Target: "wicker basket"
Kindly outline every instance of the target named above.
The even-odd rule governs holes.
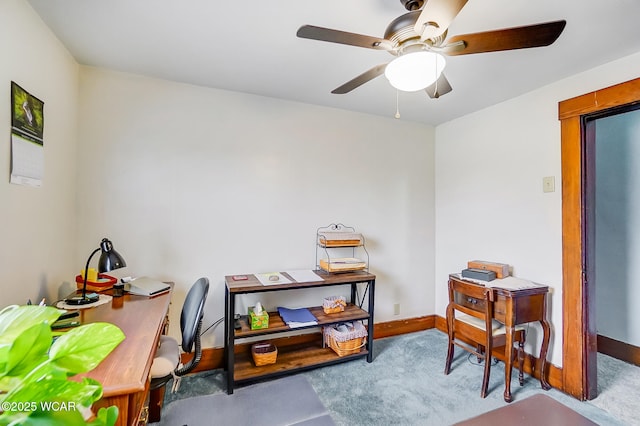
[[[336,341],[334,337],[329,336],[328,341],[329,347],[334,350],[339,357],[355,354],[360,352],[365,343],[365,338],[357,338],[341,342]]]
[[[346,301],[344,296],[330,296],[323,299],[323,310],[325,314],[329,314],[343,312],[345,309]]]
[[[254,362],[256,366],[261,366],[275,363],[277,358],[277,347],[271,343],[265,342],[260,343],[256,343],[251,346],[251,351]]]
[[[346,323],[348,331],[339,331],[340,324],[324,327],[324,333],[325,343],[340,357],[359,353],[366,343],[367,329],[359,322],[357,322],[352,325],[351,323]]]

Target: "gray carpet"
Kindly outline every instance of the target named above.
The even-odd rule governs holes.
[[[640,400],[640,368],[613,358],[602,354],[598,354],[597,362],[598,366],[598,396],[589,403],[614,414],[618,418],[628,425],[640,425],[640,419],[638,416],[637,407]]]
[[[386,339],[374,341],[375,357],[372,364],[360,362],[339,365],[306,373],[316,391],[338,425],[381,425],[388,424],[411,425],[449,425],[507,405],[503,398],[504,382],[504,363],[499,363],[492,367],[488,395],[484,399],[479,396],[484,367],[470,361],[467,352],[456,348],[451,374],[443,375],[448,337],[435,329]],[[517,374],[513,374],[511,387],[513,398],[517,401],[538,393],[544,393],[601,425],[629,425],[607,412],[589,403],[584,403],[553,389],[549,391],[542,390],[538,380],[526,375],[524,387],[518,384]],[[343,384],[349,384],[350,392],[341,391]],[[341,377],[343,381],[334,380]]]
[[[500,362],[492,368],[488,395],[484,400],[480,396],[483,367],[469,361],[466,353],[458,348],[449,376],[443,374],[447,343],[447,336],[437,329],[374,340],[374,362],[370,363],[360,360],[317,369],[293,377],[306,377],[334,422],[339,426],[416,425],[449,425],[507,405],[503,400],[504,378],[504,365]],[[547,395],[601,425],[612,426],[640,425],[634,410],[617,400],[639,401],[640,381],[628,383],[620,379],[629,375],[625,370],[638,371],[637,367],[613,360],[615,368],[602,361],[604,372],[599,377],[601,395],[593,401],[582,402],[555,389],[545,391],[541,389],[539,381],[525,374],[525,385],[520,387],[515,373],[511,388],[515,402],[540,392]],[[185,377],[178,393],[174,394],[167,393],[163,417],[178,400],[199,395],[224,393],[226,373],[222,369]],[[217,419],[215,411],[209,410],[210,419]],[[266,382],[278,386],[282,379]],[[611,378],[603,377],[612,371],[616,372]],[[211,424],[225,424],[212,420]],[[170,423],[179,426],[186,423]],[[244,388],[237,388],[235,394]]]
[[[301,375],[282,378],[278,380],[256,384],[238,389],[231,395],[223,393],[193,397],[176,401],[166,406],[158,425],[177,426],[181,425],[196,426],[223,425],[246,426],[280,426],[284,425],[313,426],[335,426],[330,416],[306,378]]]

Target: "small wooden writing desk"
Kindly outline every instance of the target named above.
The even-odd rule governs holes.
[[[74,376],[74,379],[89,377],[99,381],[103,387],[103,398],[93,405],[96,412],[101,407],[116,405],[120,411],[116,425],[137,425],[139,416],[145,402],[149,388],[149,374],[156,350],[159,338],[162,333],[172,294],[168,292],[151,298],[126,294],[122,297],[114,297],[110,303],[80,310],[80,323],[106,322],[114,324],[122,330],[126,337],[95,369],[87,373]],[[103,294],[111,294],[110,290]]]
[[[504,288],[492,286],[495,292],[494,311],[494,319],[506,325],[505,372],[505,385],[504,398],[506,402],[512,402],[512,397],[510,389],[513,353],[513,335],[516,325],[539,321],[543,331],[543,339],[540,354],[540,381],[543,389],[548,390],[550,386],[546,379],[546,358],[550,337],[550,326],[546,318],[546,296],[548,292],[548,286],[539,286],[523,288]],[[470,302],[458,301],[471,309],[477,310],[477,304]],[[459,274],[450,274],[449,280],[463,281]],[[467,283],[472,281],[463,280]]]

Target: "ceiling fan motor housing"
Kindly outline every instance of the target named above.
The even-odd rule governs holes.
[[[406,13],[394,19],[387,27],[384,34],[384,39],[391,41],[395,47],[407,40],[417,38],[419,39],[419,35],[415,32],[414,27],[416,21],[420,15],[420,11],[416,11],[412,12]]]
[[[423,48],[427,49],[434,46],[440,46],[445,40],[447,35],[446,31],[440,36],[422,41],[419,34],[414,29],[416,21],[422,12],[418,10],[403,14],[392,21],[387,27],[384,34],[384,39],[391,41],[396,51],[390,51],[391,54],[398,55],[398,50],[412,44],[419,44]]]
[[[420,9],[423,5],[424,1],[422,0],[400,0],[403,5],[408,11],[412,11]]]

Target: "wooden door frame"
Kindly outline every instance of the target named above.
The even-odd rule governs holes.
[[[585,148],[586,119],[591,115],[602,113],[606,110],[640,102],[640,78],[612,86],[559,102],[559,119],[561,123],[562,216],[563,296],[563,364],[562,368],[563,390],[581,400],[595,398],[597,370],[596,360],[597,348],[597,333],[595,319],[595,286],[587,280],[587,262],[585,214],[588,200],[585,196],[586,167]]]

